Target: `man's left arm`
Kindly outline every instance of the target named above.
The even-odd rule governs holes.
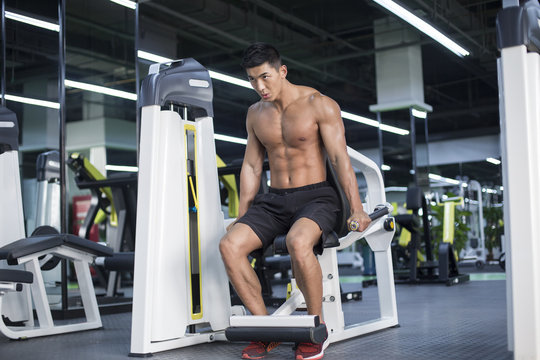
[[[345,193],[350,205],[351,213],[347,221],[348,226],[353,221],[357,221],[359,225],[357,231],[364,231],[371,221],[368,215],[363,208],[358,189],[357,179],[349,158],[347,151],[344,126],[339,105],[332,99],[323,95],[317,95],[314,99],[314,106],[317,116],[320,134],[329,159],[337,174],[341,186]]]

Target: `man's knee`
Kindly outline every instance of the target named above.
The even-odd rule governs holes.
[[[222,256],[225,260],[229,260],[233,261],[242,257],[246,257],[254,250],[261,246],[260,242],[257,238],[253,239],[247,234],[241,231],[229,231],[221,240],[219,245],[219,249]]]
[[[228,234],[226,234],[221,240],[219,244],[219,248],[222,258],[226,260],[231,258],[235,258],[233,257],[238,255],[236,253],[237,252],[237,248],[234,243],[233,238],[232,240]]]
[[[306,258],[314,256],[313,249],[313,244],[304,236],[300,233],[296,233],[294,234],[288,234],[286,239],[286,243],[288,251],[293,261],[304,261]]]

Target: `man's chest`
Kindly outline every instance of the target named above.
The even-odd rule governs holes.
[[[257,137],[266,148],[269,149],[278,146],[282,146],[298,148],[319,141],[319,131],[316,119],[310,112],[290,113],[286,113],[280,114],[265,114],[259,118],[254,129]]]

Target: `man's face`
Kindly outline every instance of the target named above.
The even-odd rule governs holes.
[[[247,69],[246,71],[250,82],[255,91],[259,94],[263,101],[273,101],[280,93],[282,85],[287,73],[286,65],[281,65],[278,70],[267,62],[262,65]]]

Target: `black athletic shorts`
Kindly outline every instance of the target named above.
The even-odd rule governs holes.
[[[271,245],[276,236],[286,234],[295,222],[301,218],[308,218],[318,224],[323,233],[323,237],[333,230],[340,207],[338,196],[335,189],[326,181],[318,183],[296,188],[282,189],[269,188],[269,193],[256,195],[252,204],[244,215],[236,222],[246,224],[254,231],[261,241],[264,249]]]

